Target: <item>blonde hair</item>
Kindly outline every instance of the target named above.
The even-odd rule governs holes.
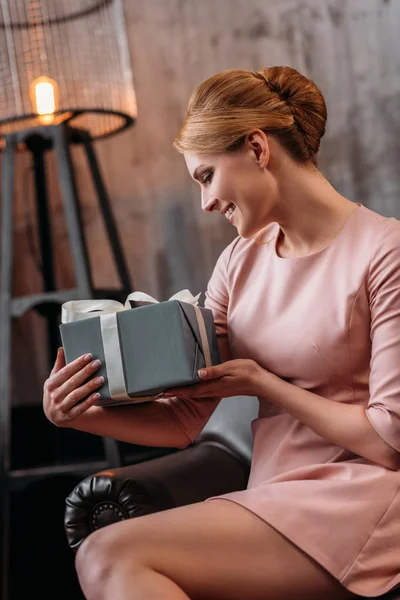
[[[200,154],[208,154],[230,152],[240,149],[247,134],[257,128],[274,136],[291,157],[306,168],[317,166],[317,155],[321,139],[325,132],[327,113],[324,97],[314,82],[290,66],[272,66],[255,71],[240,69],[229,69],[216,74],[203,81],[191,94],[184,122],[172,145],[180,152],[194,152]],[[258,238],[264,230],[256,234]]]

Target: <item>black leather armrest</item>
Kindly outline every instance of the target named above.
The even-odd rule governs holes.
[[[75,552],[86,537],[94,530],[114,522],[202,501],[209,497],[246,488],[249,475],[249,466],[217,442],[205,441],[198,444],[194,444],[181,451],[130,466],[100,472],[89,477],[78,484],[66,500],[65,529],[69,545]]]

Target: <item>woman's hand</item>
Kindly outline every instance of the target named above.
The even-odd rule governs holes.
[[[95,404],[99,397],[95,397],[94,393],[105,381],[87,380],[100,366],[100,362],[93,361],[91,355],[83,355],[66,365],[63,349],[59,348],[55,362],[48,379],[44,382],[43,407],[46,417],[55,425],[61,427],[72,427],[72,422]]]
[[[262,375],[265,371],[258,363],[250,359],[236,359],[221,363],[221,364],[201,369],[201,372],[205,371],[205,375],[200,377],[204,380],[200,383],[178,388],[168,389],[163,395],[164,397],[175,396],[185,396],[197,398],[216,397],[221,398],[240,395],[257,396],[259,392],[260,386],[259,382]]]

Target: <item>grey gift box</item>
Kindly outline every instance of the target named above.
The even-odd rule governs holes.
[[[205,358],[194,306],[183,301],[171,300],[119,311],[116,314],[124,376],[128,397],[123,400],[110,398],[100,322],[100,315],[59,325],[60,334],[67,364],[84,354],[90,353],[101,361],[101,365],[89,379],[102,375],[105,380],[102,386],[96,389],[102,395],[96,405],[106,406],[147,401],[170,388],[191,385],[201,381],[197,373],[198,369],[205,367]],[[203,317],[213,366],[221,363],[212,310],[197,305]]]

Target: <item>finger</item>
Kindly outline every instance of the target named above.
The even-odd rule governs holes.
[[[72,375],[62,384],[57,388],[55,396],[55,400],[62,400],[69,394],[78,388],[83,384],[86,383],[89,378],[99,369],[101,365],[100,361],[96,359],[91,361],[91,362],[83,367],[78,371]]]
[[[51,376],[54,373],[59,371],[64,365],[65,367],[65,356],[62,347],[59,347],[57,353],[54,365],[50,373]]]
[[[79,417],[84,413],[90,408],[98,402],[100,395],[97,397],[95,393],[90,395],[87,399],[80,403],[79,405],[72,408],[67,415],[70,420],[74,420]]]
[[[91,362],[92,358],[90,354],[86,354],[79,357],[73,361],[65,365],[65,358],[63,358],[64,364],[59,370],[54,372],[49,378],[48,385],[49,389],[55,389],[61,387],[65,382]]]
[[[220,378],[226,375],[229,369],[229,367],[226,362],[218,365],[208,367],[204,367],[198,370],[197,375],[203,380],[207,380]]]
[[[60,390],[60,397],[64,398],[58,408],[66,415],[75,406],[80,402],[99,389],[104,383],[104,378],[101,382],[98,377],[85,382],[84,385],[77,387],[76,384],[77,378],[72,378],[69,393]]]

